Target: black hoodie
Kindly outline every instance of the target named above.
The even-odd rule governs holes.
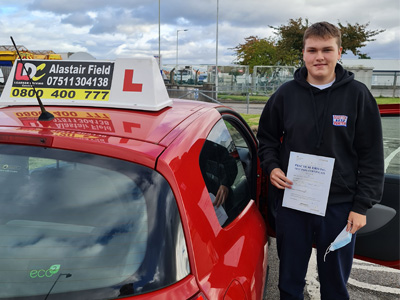
[[[365,85],[355,80],[353,74],[344,69],[338,63],[335,70],[336,79],[331,87],[321,90],[312,86],[306,81],[307,75],[307,70],[304,66],[296,71],[293,80],[282,85],[269,99],[261,115],[257,137],[259,141],[259,155],[262,169],[269,174],[275,168],[281,168],[286,175],[290,151],[292,151],[335,158],[334,168],[328,203],[332,204],[348,202],[353,202],[353,211],[365,215],[367,210],[380,201],[383,189],[384,168],[382,131],[379,110],[375,100]],[[281,191],[280,198],[284,195]]]

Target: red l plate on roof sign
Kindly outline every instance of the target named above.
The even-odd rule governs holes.
[[[142,90],[143,84],[139,83],[133,83],[133,77],[134,71],[133,69],[131,70],[125,70],[125,74],[123,91],[138,92],[142,92]]]

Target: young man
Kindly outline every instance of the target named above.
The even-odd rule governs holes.
[[[313,243],[316,245],[318,270],[322,300],[336,300],[349,299],[346,284],[350,274],[353,258],[356,232],[366,224],[366,211],[381,200],[383,186],[384,168],[382,135],[379,111],[375,100],[364,84],[354,80],[354,74],[345,70],[337,62],[341,56],[341,35],[338,28],[326,21],[311,25],[306,31],[303,40],[303,57],[305,65],[296,71],[293,80],[281,86],[267,103],[261,116],[257,136],[259,140],[259,155],[262,167],[270,176],[270,180],[276,195],[276,228],[278,253],[280,260],[279,286],[281,299],[303,299],[306,273]],[[298,210],[282,206],[284,190],[296,187],[296,182],[286,177],[290,152],[297,152],[335,159],[326,210],[324,216]],[[347,224],[346,230],[352,234],[351,242],[345,246],[328,254],[324,260],[326,250]]]

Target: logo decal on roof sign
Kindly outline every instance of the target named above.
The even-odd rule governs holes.
[[[45,68],[46,64],[44,63],[37,66],[31,63],[25,63],[25,68],[27,68],[28,72],[30,72],[29,76],[32,78],[32,81],[36,81],[46,75],[44,74],[43,74],[38,77],[35,76],[38,70],[42,70]],[[28,76],[23,70],[23,64],[20,62],[18,62],[17,69],[15,76],[15,80],[29,81],[29,77]]]

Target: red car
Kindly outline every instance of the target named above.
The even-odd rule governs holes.
[[[151,60],[119,60],[115,62],[87,61],[30,61],[25,68],[17,62],[2,94],[0,114],[0,188],[2,208],[0,215],[0,299],[136,299],[262,299],[266,282],[268,241],[266,219],[273,226],[273,215],[268,213],[266,179],[260,170],[257,155],[257,142],[251,130],[238,113],[221,105],[169,99],[155,61]],[[36,104],[36,94],[44,101],[45,110]],[[398,255],[390,263],[399,263]]]

